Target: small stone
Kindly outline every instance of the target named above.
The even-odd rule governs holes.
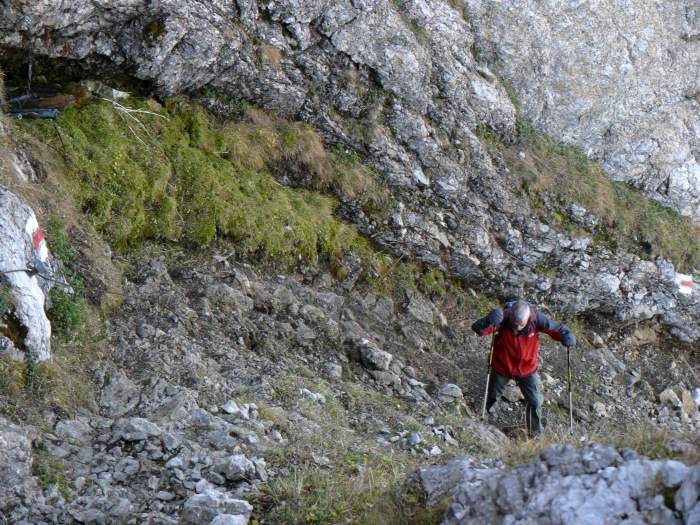
[[[185,502],[181,515],[181,519],[182,523],[187,524],[198,525],[212,522],[216,517],[223,514],[240,515],[246,520],[242,523],[246,523],[253,509],[251,505],[245,501],[231,498],[226,494],[214,489],[209,489],[200,494],[196,494],[192,496]]]
[[[593,410],[598,417],[607,417],[608,415],[606,408],[604,404],[600,402],[597,402],[593,404]]]
[[[419,432],[411,432],[409,436],[408,441],[409,446],[413,447],[419,444],[424,442],[424,440],[422,436]]]
[[[553,386],[557,385],[559,381],[558,380],[553,378],[552,376],[545,372],[543,372],[541,376],[544,383],[549,386]]]
[[[692,414],[697,411],[697,406],[694,401],[691,392],[687,391],[684,391],[681,398],[682,408],[684,413],[688,418]]]
[[[457,385],[453,384],[445,384],[440,388],[438,396],[441,401],[447,403],[451,403],[457,401],[463,400],[463,393],[461,389]]]
[[[165,491],[160,491],[156,493],[156,498],[162,501],[169,501],[173,499],[174,499],[175,495],[173,493]]]
[[[234,401],[230,400],[227,403],[221,406],[221,410],[225,413],[228,414],[232,414],[239,411],[240,410],[238,406]]]
[[[81,477],[76,478],[73,483],[73,485],[76,491],[79,492],[82,490],[86,483],[86,478],[81,476]]]
[[[166,462],[164,466],[167,468],[173,469],[178,468],[182,468],[184,464],[183,463],[182,459],[176,456]]]
[[[251,479],[255,472],[255,467],[243,454],[235,454],[215,461],[211,471],[222,474],[230,481],[238,481],[244,479]]]
[[[333,379],[339,380],[342,378],[342,374],[343,370],[341,365],[334,363],[329,362],[324,365],[324,369],[325,373],[328,378]]]
[[[660,401],[662,405],[670,405],[674,407],[681,407],[682,403],[678,396],[673,389],[669,388],[663,391],[660,395]]]
[[[442,452],[440,448],[436,445],[435,447],[434,445],[430,451],[430,455],[432,456],[436,456],[442,454]]]
[[[179,450],[181,446],[181,442],[178,437],[171,433],[165,433],[161,435],[161,443],[164,449],[171,452]]]
[[[320,456],[314,455],[312,454],[313,461],[318,465],[321,466],[328,466],[330,463],[330,459],[324,456]]]

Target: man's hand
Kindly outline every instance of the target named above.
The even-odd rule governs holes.
[[[502,323],[503,319],[503,314],[502,310],[498,309],[494,309],[485,317],[474,322],[471,329],[479,335],[483,335],[485,331],[494,326],[498,326]]]

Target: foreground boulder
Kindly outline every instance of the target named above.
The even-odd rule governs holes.
[[[535,524],[545,523],[553,525],[640,523],[662,525],[700,523],[700,465],[689,467],[675,460],[655,461],[640,457],[632,450],[592,444],[579,449],[569,445],[557,445],[543,450],[539,457],[525,464],[504,471],[497,465],[478,462],[472,458],[460,458],[442,466],[421,469],[417,476],[427,502],[431,504],[447,493],[453,497],[442,522],[443,525],[464,525],[480,523]],[[451,488],[445,486],[445,479],[452,482]]]

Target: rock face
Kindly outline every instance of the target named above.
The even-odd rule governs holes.
[[[40,492],[36,479],[32,476],[31,441],[23,435],[21,429],[0,418],[0,484],[3,488],[0,494],[0,515],[7,513],[20,504],[30,505],[39,496]]]
[[[456,459],[443,466],[422,469],[417,476],[428,503],[448,492],[453,494],[453,500],[446,513],[441,525],[463,525],[481,523],[533,524],[537,523],[566,524],[594,524],[639,523],[665,525],[695,522],[700,516],[700,489],[699,466],[689,467],[675,460],[654,461],[639,457],[632,451],[593,444],[577,449],[569,445],[554,446],[543,450],[539,457],[526,464],[503,471],[490,464],[480,464],[472,458]],[[445,486],[445,479],[452,484],[451,490]]]
[[[125,1],[108,5],[86,2],[79,5],[54,2],[10,6],[0,13],[0,49],[32,49],[33,53],[78,60],[95,74],[115,65],[151,82],[161,97],[206,86],[313,125],[327,143],[340,143],[359,152],[389,182],[395,206],[384,223],[371,222],[360,212],[350,212],[350,219],[378,244],[395,255],[418,259],[441,268],[475,288],[492,292],[495,284],[503,297],[527,296],[535,303],[547,302],[568,315],[594,310],[621,320],[658,318],[662,327],[685,343],[700,339],[698,287],[689,296],[679,293],[674,266],[665,260],[649,261],[621,251],[615,253],[587,238],[556,231],[527,214],[528,204],[513,194],[513,177],[484,148],[475,130],[489,128],[506,137],[515,133],[515,109],[497,78],[469,52],[475,40],[462,14],[440,0],[374,1],[360,3],[319,1],[261,3],[244,0],[226,3],[204,1],[171,3],[157,0],[147,4]],[[696,173],[690,151],[697,149],[697,128],[692,108],[668,120],[662,111],[655,112],[676,131],[654,124],[618,124],[636,132],[657,127],[680,144],[677,161],[660,163],[661,145],[652,158],[660,173]],[[673,100],[678,92],[691,90],[693,74],[681,74],[696,49],[691,30],[688,44],[680,38],[674,61],[663,60],[665,77],[678,84],[657,89],[652,81],[636,82],[641,90],[653,90],[659,105]],[[690,21],[674,24],[683,4],[643,10],[648,23],[664,21],[663,28],[682,34],[697,16],[690,7],[685,12]],[[618,153],[598,156],[608,165],[637,162],[643,172],[646,138],[621,138],[619,151],[633,151],[626,162]],[[594,233],[599,221],[579,206],[564,207],[551,199],[544,204]],[[651,64],[657,39],[647,36],[648,44],[635,40],[640,53],[638,70],[663,78]],[[477,3],[471,8],[480,42],[488,42],[489,3]],[[634,100],[606,120],[591,113],[589,121],[625,123],[624,116],[646,106],[637,95]],[[434,323],[433,313],[416,301],[407,308],[422,323]],[[615,96],[628,96],[629,91],[613,83]],[[534,272],[538,265],[552,270],[556,276]],[[531,54],[531,48],[524,44],[518,53]],[[568,8],[556,7],[554,13],[569,13]],[[539,100],[536,93],[521,98]]]
[[[25,272],[14,272],[13,270],[24,269],[38,261],[50,270],[51,266],[45,240],[34,213],[27,204],[5,187],[0,186],[0,271],[9,271],[13,272],[4,274],[4,278],[12,288],[15,299],[15,313],[21,323],[27,330],[24,345],[30,358],[37,361],[49,360],[51,356],[50,340],[51,336],[51,327],[44,311],[44,306],[47,300],[47,292],[54,284],[35,275],[31,276]]]
[[[488,64],[513,86],[523,104],[522,114],[539,128],[567,142],[580,146],[588,156],[600,162],[614,179],[628,181],[663,203],[700,221],[700,165],[696,154],[700,145],[700,75],[697,65],[700,61],[700,12],[695,1],[685,0],[677,2],[649,2],[616,0],[609,2],[560,2],[471,0],[469,4],[477,47]]]

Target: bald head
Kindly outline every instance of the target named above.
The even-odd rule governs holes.
[[[525,301],[518,301],[514,302],[510,310],[510,318],[512,326],[518,330],[524,329],[530,317],[530,309],[529,305]]]

